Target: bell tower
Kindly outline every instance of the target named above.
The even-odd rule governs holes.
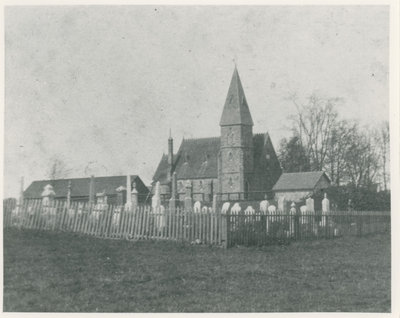
[[[231,199],[240,198],[233,193],[240,193],[241,198],[246,198],[247,194],[252,188],[252,182],[254,171],[253,136],[252,129],[253,123],[247,102],[236,66],[235,66],[222,114],[220,122],[221,132],[221,139],[219,156],[218,161],[219,167],[218,172],[219,192],[224,194],[232,192]]]

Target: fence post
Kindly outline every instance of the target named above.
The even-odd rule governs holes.
[[[222,243],[224,248],[228,248],[229,246],[229,231],[230,225],[229,227],[230,218],[230,214],[228,210],[226,213],[227,214],[222,214],[221,222],[222,221],[221,227],[222,231],[221,230],[222,238]]]

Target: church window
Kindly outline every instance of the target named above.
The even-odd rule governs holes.
[[[232,161],[233,160],[233,156],[232,152],[229,152],[228,157],[229,161]]]
[[[233,181],[231,176],[229,179],[229,183],[228,183],[231,189],[233,188]]]
[[[203,189],[203,182],[201,181],[199,182],[200,188],[202,191]]]

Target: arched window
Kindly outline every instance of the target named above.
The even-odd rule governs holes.
[[[232,152],[229,152],[228,157],[229,161],[232,161],[233,160],[233,156]]]
[[[203,190],[203,183],[200,179],[199,185],[201,190]]]
[[[233,181],[231,176],[229,179],[229,183],[228,183],[231,189],[233,188]]]

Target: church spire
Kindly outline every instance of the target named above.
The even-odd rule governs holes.
[[[244,92],[237,69],[235,63],[235,68],[232,77],[228,92],[223,111],[220,122],[220,126],[232,125],[236,125],[240,124],[242,125],[253,126],[253,122],[251,116],[247,102]]]

